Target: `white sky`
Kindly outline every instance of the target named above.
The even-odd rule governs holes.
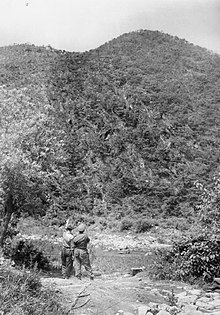
[[[186,39],[188,41],[216,52],[220,53],[220,0],[0,0],[0,46],[16,43],[32,43],[36,45],[50,45],[54,48],[72,51],[83,51],[95,48],[108,41],[124,33],[141,29],[157,30]]]

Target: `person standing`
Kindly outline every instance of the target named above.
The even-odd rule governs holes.
[[[71,233],[73,229],[73,226],[69,224],[67,224],[65,228],[66,230],[63,234],[63,244],[61,253],[62,269],[62,275],[63,277],[68,279],[70,276],[71,272],[73,268],[73,251],[72,242],[74,237],[72,233]]]
[[[73,240],[74,253],[75,267],[75,276],[79,279],[81,280],[81,269],[83,265],[85,269],[87,271],[92,281],[94,279],[94,277],[91,266],[87,246],[90,241],[90,239],[85,231],[86,227],[85,224],[80,224],[78,228],[78,235],[75,236]]]

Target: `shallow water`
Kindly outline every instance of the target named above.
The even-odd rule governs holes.
[[[112,250],[104,250],[101,248],[96,248],[90,257],[91,257],[91,262],[92,266],[95,276],[100,276],[109,274],[113,274],[117,273],[122,275],[124,274],[131,273],[131,268],[147,268],[153,260],[153,256],[152,254],[142,250],[132,251],[130,253],[126,253],[122,251]],[[42,276],[47,277],[61,277],[61,264],[58,264],[56,268],[47,273],[42,273]]]

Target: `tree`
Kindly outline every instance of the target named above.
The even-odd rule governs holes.
[[[1,156],[0,171],[0,207],[2,220],[1,224],[0,247],[2,247],[10,220],[13,213],[19,216],[21,212],[27,212],[33,215],[44,214],[51,201],[51,192],[48,187],[50,187],[49,183],[54,179],[57,172],[57,165],[61,162],[65,162],[62,146],[62,142],[63,136],[60,130],[54,127],[53,117],[49,118],[49,106],[42,87],[38,89],[38,97],[41,96],[41,102],[31,98],[29,89],[7,89],[1,86],[1,104],[0,113],[1,121],[0,132],[1,136],[0,141],[0,152]]]

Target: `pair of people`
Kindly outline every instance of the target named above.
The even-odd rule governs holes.
[[[68,278],[70,277],[71,272],[73,268],[73,259],[75,262],[75,276],[81,280],[81,272],[82,266],[84,266],[90,277],[93,281],[94,278],[91,267],[87,246],[90,241],[88,236],[85,231],[86,227],[85,224],[80,224],[78,227],[78,234],[74,235],[72,234],[73,226],[67,223],[66,230],[63,234],[63,246],[61,254],[62,266],[62,273],[63,277]]]

